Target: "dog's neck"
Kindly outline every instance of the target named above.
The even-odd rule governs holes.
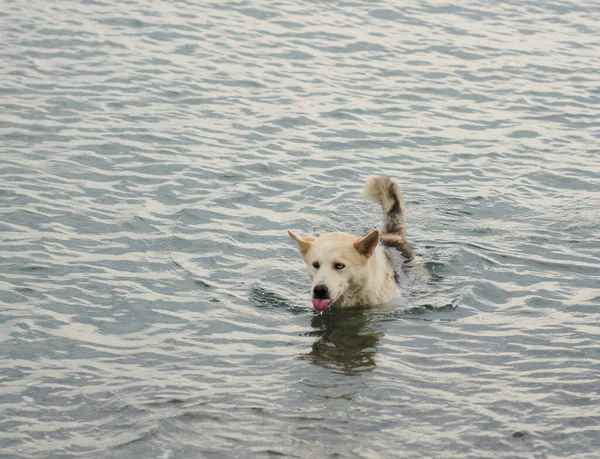
[[[347,291],[340,297],[339,302],[340,306],[347,307],[366,305],[380,304],[385,303],[398,294],[398,289],[395,281],[393,268],[389,269],[391,262],[385,253],[383,248],[380,244],[373,254],[368,263],[370,273],[368,282],[364,285],[357,289]],[[390,273],[385,276],[381,276],[380,273]]]

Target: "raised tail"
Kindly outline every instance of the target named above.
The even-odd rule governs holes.
[[[365,184],[364,193],[366,197],[380,204],[383,212],[383,230],[382,241],[387,245],[393,246],[402,252],[406,257],[410,258],[414,257],[414,252],[406,240],[404,225],[405,203],[401,192],[397,184],[392,180],[386,177],[380,176],[375,176],[369,178]]]
[[[404,218],[405,206],[403,197],[397,184],[392,180],[386,177],[380,176],[375,176],[369,178],[365,184],[364,191],[365,196],[371,200],[379,203],[383,211],[383,233],[389,233],[398,234],[404,237],[405,233],[403,222]]]

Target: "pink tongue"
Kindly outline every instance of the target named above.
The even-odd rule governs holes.
[[[324,311],[330,303],[332,301],[329,299],[321,299],[313,298],[312,301],[313,306],[316,310],[320,311]]]

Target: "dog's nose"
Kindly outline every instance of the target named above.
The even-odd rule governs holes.
[[[323,285],[318,285],[314,287],[313,292],[314,298],[323,299],[328,299],[329,297],[329,292],[327,286]]]

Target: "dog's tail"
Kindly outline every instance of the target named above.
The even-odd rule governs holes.
[[[389,233],[405,235],[403,222],[404,218],[405,206],[403,197],[397,184],[389,178],[381,176],[369,177],[365,184],[364,191],[366,197],[380,204],[383,211],[383,233]]]
[[[402,251],[404,255],[411,259],[415,254],[405,239],[404,219],[405,211],[405,205],[403,196],[397,184],[392,180],[386,177],[380,176],[375,176],[369,178],[365,184],[364,191],[365,196],[371,200],[379,203],[383,212],[383,230],[382,241],[388,245],[393,246]]]

